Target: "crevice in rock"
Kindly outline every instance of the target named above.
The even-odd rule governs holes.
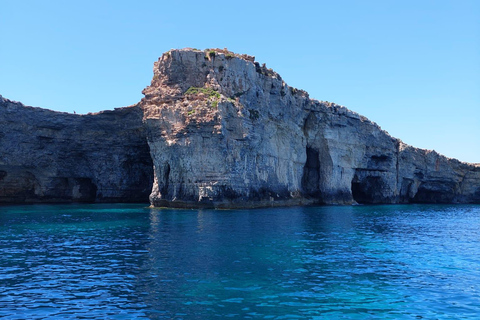
[[[306,117],[302,128],[306,142],[306,161],[304,165],[301,186],[302,191],[305,197],[315,199],[315,203],[324,203],[335,202],[333,190],[330,188],[333,177],[333,163],[329,148],[327,139],[325,137],[325,124],[321,116],[318,112],[310,111]]]
[[[306,196],[320,198],[320,164],[319,151],[311,147],[306,146],[306,161],[303,172],[302,183],[302,188]]]
[[[162,185],[160,189],[160,194],[161,192],[162,197],[166,197],[168,193],[169,183],[170,170],[170,166],[167,162],[163,168],[162,177]]]
[[[402,195],[401,192],[402,194],[401,190],[398,190],[399,185],[400,181],[399,179],[400,159],[400,145],[399,141],[396,141],[396,155],[395,172],[396,176],[395,187],[395,196],[397,197],[397,201]]]

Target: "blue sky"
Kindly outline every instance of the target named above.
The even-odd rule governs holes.
[[[447,156],[470,162],[480,162],[480,1],[473,0],[333,1],[140,1],[47,1],[0,0],[0,95],[29,105],[69,112],[86,113],[134,104],[142,98],[141,90],[151,82],[153,63],[162,53],[172,48],[194,47],[202,49],[219,47],[256,56],[256,60],[277,71],[289,85],[308,91],[312,98],[335,102],[366,116],[394,136],[414,146],[438,151]]]

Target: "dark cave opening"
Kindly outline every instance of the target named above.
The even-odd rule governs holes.
[[[352,197],[357,203],[364,204],[382,203],[384,199],[383,191],[384,183],[381,177],[377,176],[367,176],[360,179],[356,173],[351,184]]]
[[[363,186],[362,185],[358,180],[356,182],[354,178],[354,180],[352,180],[351,188],[352,196],[353,200],[357,202],[358,203],[367,203],[370,201],[367,201],[368,197],[368,196],[365,191]]]
[[[307,146],[306,151],[306,162],[304,168],[302,180],[302,187],[306,195],[312,197],[320,197],[320,187],[319,183],[320,177],[320,166],[319,151],[311,147]]]

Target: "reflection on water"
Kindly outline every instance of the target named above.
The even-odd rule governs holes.
[[[0,207],[0,319],[66,319],[70,318],[149,319],[273,318],[278,319],[318,318],[331,319],[419,319],[468,319],[480,314],[480,257],[479,252],[480,206],[393,206],[305,207],[244,210],[168,210],[150,209],[140,205],[57,205],[53,206]]]

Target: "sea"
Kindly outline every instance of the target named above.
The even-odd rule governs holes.
[[[295,207],[242,210],[194,210],[152,209],[146,204],[59,204],[53,205],[0,206],[0,319],[433,319],[480,319],[480,205],[404,205]]]

